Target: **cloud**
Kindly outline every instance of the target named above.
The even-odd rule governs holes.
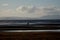
[[[16,9],[17,12],[24,15],[26,17],[36,17],[45,15],[47,15],[43,13],[43,10],[38,7],[30,5],[28,6],[21,6]]]
[[[4,3],[4,4],[1,5],[3,6],[8,6],[8,3]]]
[[[47,15],[60,15],[60,8],[53,6],[41,6],[43,7],[39,6],[41,7],[35,6],[31,5],[33,6],[29,5],[30,6],[26,5],[24,6],[19,6],[16,10],[18,13],[23,14],[28,17],[39,17]]]
[[[35,18],[39,18],[43,16],[50,15],[60,15],[60,8],[53,6],[41,6],[37,7],[39,6],[27,5],[22,5],[24,6],[20,6],[15,9],[16,10],[10,9],[6,9],[0,10],[0,17],[7,17],[5,16],[10,17],[26,17]]]
[[[16,11],[22,13],[29,13],[31,11],[32,14],[34,6],[21,6],[17,8]]]

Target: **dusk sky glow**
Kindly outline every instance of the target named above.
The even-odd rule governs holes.
[[[35,18],[44,16],[49,15],[60,15],[60,0],[0,0],[0,17],[26,17]]]

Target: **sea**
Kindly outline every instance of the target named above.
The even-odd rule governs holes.
[[[14,26],[21,25],[35,25],[48,24],[60,24],[60,20],[55,19],[57,20],[0,20],[0,25],[10,25]]]
[[[60,19],[57,20],[57,19],[56,20],[0,20],[0,27],[1,25],[6,25],[6,26],[9,25],[9,26],[21,26],[21,25],[35,25],[34,27],[44,27],[44,25],[46,25],[46,24],[54,24],[55,26],[57,25],[60,24]],[[57,29],[57,30],[6,30],[2,32],[60,32],[60,29]],[[60,27],[60,25],[58,27]],[[36,25],[38,25],[36,26]],[[32,27],[30,26],[30,27]],[[41,25],[41,26],[40,26]]]

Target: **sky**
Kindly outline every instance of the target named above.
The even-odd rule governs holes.
[[[50,15],[60,15],[60,0],[0,0],[0,17],[25,17],[36,18],[45,16]]]

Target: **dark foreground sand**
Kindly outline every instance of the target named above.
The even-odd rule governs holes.
[[[60,40],[60,32],[0,32],[0,40]]]

